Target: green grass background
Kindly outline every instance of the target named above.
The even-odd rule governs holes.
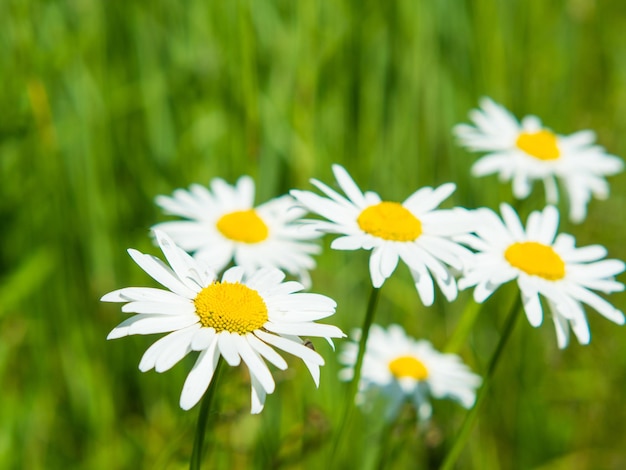
[[[512,193],[493,177],[471,180],[468,170],[477,157],[457,147],[450,131],[483,96],[491,96],[519,115],[534,113],[559,134],[592,127],[609,153],[626,156],[626,9],[621,0],[403,1],[191,1],[1,0],[0,5],[0,329],[0,469],[176,469],[188,466],[197,411],[180,411],[177,399],[193,357],[162,375],[137,371],[140,356],[157,335],[105,342],[106,334],[123,318],[118,305],[100,304],[101,295],[124,286],[155,285],[124,252],[131,246],[157,255],[147,235],[150,225],[166,219],[154,205],[154,196],[219,176],[231,182],[244,173],[257,180],[259,203],[293,188],[311,189],[310,176],[331,182],[331,163],[343,163],[362,187],[376,190],[387,199],[401,200],[420,186],[453,181],[459,187],[448,205],[495,207]],[[626,406],[626,331],[591,312],[592,344],[559,351],[550,321],[535,331],[521,318],[500,366],[458,469],[626,469]],[[337,424],[347,386],[337,381],[337,357],[323,341],[315,344],[327,362],[317,391],[303,366],[293,357],[287,372],[276,371],[277,387],[260,416],[249,416],[249,388],[244,368],[225,369],[207,436],[209,468],[374,468],[381,452],[380,414],[356,415],[337,460],[329,462],[331,431]],[[443,348],[470,299],[466,292],[450,305],[439,294],[434,308],[423,308],[403,266],[382,288],[377,323],[401,322],[410,333]],[[433,423],[421,432],[407,408],[388,435],[388,468],[436,468],[466,413],[459,405],[436,401]],[[326,239],[312,289],[337,299],[338,313],[328,321],[348,330],[360,325],[369,290],[365,252],[331,253]],[[611,199],[591,202],[588,220],[576,227],[563,220],[561,229],[574,234],[580,244],[606,244],[611,257],[624,259],[624,174],[611,179]],[[505,288],[488,301],[460,354],[479,374],[484,371],[514,291]],[[523,208],[542,208],[542,188]],[[625,296],[617,293],[609,300],[624,310]]]

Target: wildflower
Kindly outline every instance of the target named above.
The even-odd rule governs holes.
[[[298,277],[303,284],[310,286],[309,270],[315,268],[315,262],[311,255],[319,253],[320,247],[310,241],[320,235],[301,230],[298,222],[305,212],[294,204],[294,200],[288,196],[276,198],[258,206],[253,207],[255,187],[254,182],[249,176],[242,176],[233,187],[218,177],[211,181],[210,189],[194,183],[188,190],[178,189],[170,196],[158,196],[155,201],[166,213],[183,217],[190,220],[161,222],[153,227],[168,234],[178,246],[189,252],[193,252],[195,257],[210,263],[217,272],[221,272],[231,261],[250,272],[262,267],[272,267],[280,269]]]
[[[569,199],[569,219],[579,224],[586,216],[586,207],[592,196],[605,200],[609,194],[609,187],[605,177],[623,171],[623,161],[617,157],[607,154],[603,148],[594,144],[595,133],[586,129],[567,136],[558,135],[543,126],[536,116],[525,116],[520,124],[512,114],[502,106],[485,97],[481,101],[481,109],[472,111],[469,116],[475,125],[459,124],[453,129],[460,143],[471,151],[489,152],[472,166],[473,176],[481,176],[497,173],[503,182],[512,180],[514,197],[524,199],[530,194],[532,183],[536,180],[543,181],[548,204],[556,204],[558,200],[557,179],[562,186]]]
[[[394,271],[400,259],[409,267],[422,302],[427,306],[432,305],[434,298],[433,277],[448,301],[457,297],[456,282],[450,268],[462,269],[462,258],[470,252],[450,238],[453,236],[468,232],[471,219],[468,211],[459,208],[451,210],[435,210],[440,203],[450,196],[455,189],[455,185],[451,183],[444,184],[436,188],[424,187],[415,192],[402,203],[381,200],[380,196],[372,191],[362,192],[344,168],[333,164],[333,171],[339,185],[348,198],[342,196],[320,181],[310,181],[329,198],[322,197],[312,192],[295,190],[289,191],[304,207],[328,220],[309,221],[313,229],[323,232],[342,234],[331,243],[331,248],[341,250],[372,250],[369,267],[373,287],[379,288]]]
[[[490,209],[484,209],[479,212],[482,222],[474,235],[463,236],[463,241],[478,251],[467,264],[467,270],[459,281],[459,289],[474,287],[474,299],[480,304],[503,284],[515,280],[519,287],[526,316],[533,327],[539,326],[544,319],[540,296],[544,297],[551,311],[556,330],[558,344],[561,349],[568,345],[570,325],[581,345],[590,342],[590,333],[583,304],[590,306],[608,319],[620,325],[624,323],[624,314],[592,291],[607,293],[622,291],[625,287],[613,277],[625,270],[624,262],[613,259],[603,259],[607,252],[600,244],[576,248],[574,236],[557,233],[559,215],[556,207],[548,206],[541,212],[535,211],[530,214],[525,229],[513,208],[506,204],[501,204],[502,220]]]
[[[475,400],[475,391],[481,382],[481,378],[470,370],[457,355],[439,353],[427,340],[416,340],[408,336],[399,325],[392,325],[386,330],[378,325],[372,325],[365,352],[357,402],[361,405],[367,404],[366,395],[379,391],[388,398],[387,419],[394,419],[402,404],[409,400],[413,402],[421,420],[429,420],[432,410],[429,398],[450,398],[458,402],[465,408],[471,408]],[[346,381],[351,378],[357,355],[357,344],[350,342],[344,345],[340,360],[347,367],[340,372],[340,377]]]
[[[279,269],[263,268],[248,274],[243,268],[236,266],[226,270],[220,281],[207,264],[193,258],[175,245],[165,233],[156,231],[156,239],[170,267],[157,258],[130,248],[129,253],[140,268],[169,290],[144,287],[130,287],[108,293],[100,300],[110,302],[125,302],[122,312],[137,313],[113,329],[106,339],[112,339],[135,334],[170,333],[153,344],[144,354],[138,368],[144,372],[154,368],[158,373],[168,370],[193,350],[200,353],[184,384],[179,405],[186,410],[194,406],[208,388],[220,356],[231,366],[238,366],[242,360],[250,370],[252,413],[259,413],[263,407],[266,395],[274,392],[275,382],[265,360],[282,370],[287,369],[287,363],[273,348],[279,349],[301,358],[309,370],[317,387],[319,383],[319,366],[324,364],[323,358],[316,352],[305,346],[299,336],[323,337],[333,344],[331,339],[345,336],[337,327],[314,322],[334,314],[336,303],[324,295],[298,292],[304,287],[296,281],[283,282],[284,275]]]

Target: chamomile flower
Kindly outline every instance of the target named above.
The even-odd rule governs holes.
[[[139,369],[144,372],[154,368],[158,373],[168,370],[193,350],[200,353],[184,384],[179,405],[186,410],[194,406],[208,388],[220,356],[231,366],[237,366],[243,360],[250,372],[252,413],[259,413],[263,408],[266,395],[274,392],[275,382],[265,360],[282,370],[287,369],[287,363],[275,348],[301,358],[309,370],[317,387],[319,383],[319,367],[324,364],[323,358],[316,352],[305,346],[299,336],[323,337],[333,344],[331,339],[345,336],[337,327],[314,322],[334,314],[336,303],[324,295],[298,292],[304,287],[296,281],[283,282],[284,274],[279,270],[272,268],[262,268],[250,274],[240,267],[232,267],[225,271],[220,281],[207,264],[193,258],[174,244],[166,234],[156,231],[156,239],[170,266],[155,257],[130,249],[129,254],[142,269],[167,289],[140,287],[123,288],[107,294],[100,300],[110,302],[124,302],[123,312],[136,314],[123,322],[110,332],[108,340],[134,334],[169,333],[149,347],[140,361]]]
[[[587,305],[608,319],[620,325],[625,321],[624,314],[593,291],[599,291],[606,294],[624,290],[624,285],[613,278],[625,270],[624,262],[613,259],[604,259],[607,253],[604,247],[597,245],[576,248],[574,237],[568,234],[557,234],[559,214],[555,207],[549,205],[541,212],[535,211],[530,214],[525,229],[513,208],[506,204],[501,204],[502,220],[490,209],[483,209],[478,213],[482,221],[475,234],[464,236],[462,240],[478,252],[467,262],[467,270],[459,281],[459,288],[475,287],[473,295],[476,302],[481,303],[486,299],[500,286],[510,281],[516,281],[520,290],[524,309],[529,322],[535,328],[543,322],[542,296],[547,302],[555,325],[558,345],[561,349],[568,345],[570,326],[581,345],[589,343],[590,333],[583,304]]]
[[[413,401],[421,420],[430,419],[432,408],[429,398],[450,398],[458,402],[465,408],[471,408],[475,401],[475,390],[481,383],[481,378],[470,370],[457,355],[439,353],[427,340],[416,340],[408,336],[399,325],[392,325],[386,330],[378,325],[372,325],[367,341],[357,399],[357,403],[361,405],[367,404],[367,395],[379,391],[389,399],[386,418],[393,419],[404,401]],[[358,350],[357,343],[349,342],[344,345],[339,360],[348,367],[340,371],[340,379],[351,380]]]
[[[172,196],[158,196],[155,201],[166,213],[190,219],[183,221],[170,221],[157,224],[152,228],[164,231],[183,249],[194,254],[196,258],[209,262],[219,273],[232,261],[250,272],[261,267],[272,267],[280,269],[298,277],[303,284],[310,286],[309,270],[315,268],[315,262],[311,255],[319,253],[320,247],[311,241],[317,234],[301,230],[298,221],[304,214],[303,210],[295,206],[293,199],[286,195],[254,207],[255,182],[248,176],[242,176],[233,187],[220,178],[212,179],[210,189],[198,184],[191,185],[189,190],[177,189]]]
[[[454,192],[456,186],[450,182],[437,188],[425,187],[418,190],[401,203],[381,200],[379,195],[370,191],[363,193],[344,168],[333,164],[333,171],[339,185],[348,198],[342,196],[320,181],[313,179],[312,183],[329,198],[322,197],[312,192],[296,190],[289,191],[304,207],[328,220],[310,220],[311,227],[315,230],[343,235],[332,241],[331,248],[341,250],[371,249],[369,268],[373,286],[377,288],[395,271],[399,260],[404,261],[410,269],[418,292],[424,305],[432,305],[434,300],[433,278],[449,301],[457,297],[457,285],[450,268],[462,269],[462,258],[470,252],[450,238],[471,231],[472,220],[468,211],[459,208],[450,210],[435,210],[439,205]]]
[[[603,148],[594,144],[595,133],[586,129],[567,136],[558,135],[543,126],[538,117],[525,116],[520,123],[507,109],[485,97],[481,102],[481,109],[469,112],[474,125],[462,124],[455,126],[454,131],[460,143],[471,151],[489,152],[472,166],[473,176],[481,176],[497,173],[503,182],[512,180],[514,197],[524,199],[530,194],[532,183],[536,180],[543,180],[548,204],[556,204],[558,200],[557,179],[569,198],[569,218],[575,223],[581,222],[586,216],[587,205],[592,196],[605,200],[609,193],[609,187],[605,177],[621,172],[624,164],[620,158],[607,154]]]

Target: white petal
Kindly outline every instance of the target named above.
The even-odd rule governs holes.
[[[259,381],[252,373],[250,377],[251,381],[251,414],[258,414],[263,410],[266,397],[266,393],[263,387]]]
[[[173,349],[181,349],[186,350],[189,344],[189,339],[199,327],[199,325],[192,325],[190,327],[173,332],[165,336],[154,343],[146,350],[139,364],[139,368],[143,373],[155,367],[156,361],[161,355],[166,354]]]
[[[428,272],[425,269],[418,271],[411,269],[411,273],[415,283],[416,288],[422,302],[426,306],[431,306],[434,301],[434,287],[432,279]]]
[[[336,338],[340,338],[345,336],[341,330],[335,326],[315,323],[274,323],[270,322],[265,323],[264,328],[269,331],[281,334],[285,334],[299,336],[312,336],[328,338],[334,337]]]
[[[179,315],[188,315],[195,314],[195,305],[187,299],[179,298],[178,303],[170,303],[151,301],[133,301],[122,306],[122,312],[129,313],[152,314]]]
[[[607,252],[606,248],[600,245],[591,245],[582,247],[569,252],[566,254],[561,254],[561,257],[568,263],[576,263],[589,262],[596,261],[606,256]]]
[[[196,261],[188,254],[176,245],[166,233],[155,229],[154,233],[160,247],[168,262],[179,279],[192,290],[204,287],[198,273],[201,269],[198,266]]]
[[[475,302],[480,303],[484,302],[487,298],[491,296],[496,289],[501,285],[490,282],[487,280],[476,285],[473,295]]]
[[[500,206],[501,213],[504,221],[508,229],[511,233],[516,241],[521,241],[526,239],[524,229],[519,218],[517,214],[513,208],[507,204],[502,203]]]
[[[266,291],[274,288],[284,280],[285,274],[277,268],[261,268],[249,277],[245,283],[249,287],[258,291]]]
[[[569,324],[568,320],[563,317],[552,308],[553,312],[552,316],[555,327],[557,338],[557,344],[560,349],[564,349],[568,345],[569,341]]]
[[[148,274],[155,280],[175,293],[181,296],[192,299],[196,297],[196,292],[180,281],[174,272],[159,259],[150,255],[145,254],[133,249],[129,249],[128,252],[135,262]]]
[[[246,334],[246,338],[253,349],[271,363],[280,369],[283,370],[287,369],[288,365],[284,359],[273,349],[269,346],[260,340],[251,333]]]
[[[330,244],[331,249],[340,250],[357,250],[363,248],[363,237],[360,233],[359,235],[348,235],[337,238]]]
[[[557,233],[559,221],[559,214],[557,209],[553,206],[547,206],[543,209],[541,226],[537,238],[540,242],[550,246],[553,242]]]
[[[338,183],[344,192],[353,203],[360,207],[365,207],[366,203],[362,192],[348,173],[343,167],[335,163],[332,167],[333,172]]]
[[[254,333],[259,339],[284,351],[294,355],[302,359],[318,365],[324,365],[324,359],[319,354],[303,345],[286,338],[267,333],[257,329]]]
[[[138,314],[128,319],[121,323],[108,334],[107,339],[113,339],[135,334],[149,334],[169,332],[187,327],[198,322],[198,317],[195,315],[171,315],[149,314]]]
[[[239,203],[244,207],[252,207],[254,203],[255,186],[254,181],[250,176],[244,175],[239,178],[236,184],[236,187],[239,199]]]
[[[586,318],[576,317],[570,320],[570,324],[575,335],[580,344],[587,345],[590,341],[590,332],[588,324]]]
[[[539,296],[537,289],[527,280],[525,276],[519,276],[518,281],[520,289],[523,303],[523,307],[529,322],[533,327],[537,327],[541,325],[543,318],[543,313]]]
[[[620,325],[624,324],[625,322],[624,314],[605,300],[594,293],[584,288],[577,286],[569,286],[568,291],[574,298],[590,306],[606,318]]]
[[[373,249],[369,261],[369,266],[372,283],[374,288],[380,288],[383,284],[386,278],[382,275],[381,270],[382,247],[379,246]]]
[[[194,335],[191,341],[191,349],[195,351],[201,351],[208,348],[215,339],[216,335],[216,332],[214,328],[201,327]]]
[[[180,296],[172,292],[157,288],[141,287],[130,287],[113,291],[105,295],[101,299],[101,301],[112,302],[146,301],[150,301],[172,303],[176,303],[182,300],[187,301],[188,299]]]
[[[230,366],[238,366],[241,359],[238,352],[233,339],[230,337],[238,334],[232,333],[224,330],[217,334],[219,350],[221,354]]]
[[[207,389],[213,377],[219,356],[219,352],[217,348],[217,341],[214,341],[209,348],[201,352],[192,369],[186,378],[180,398],[180,407],[184,410],[188,410],[194,406],[200,399]]]
[[[222,278],[222,282],[231,283],[240,283],[245,273],[245,269],[240,266],[235,266],[230,268],[223,274]]]
[[[231,337],[235,344],[239,354],[249,369],[250,375],[254,375],[267,393],[272,393],[275,388],[275,383],[273,377],[266,364],[262,361],[254,350],[250,346],[245,337],[235,334],[234,333]]]
[[[381,246],[382,254],[381,253],[380,271],[382,275],[385,279],[391,276],[397,266],[399,259],[398,253],[391,244],[385,244]]]

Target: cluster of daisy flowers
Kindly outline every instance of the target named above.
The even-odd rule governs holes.
[[[335,314],[336,301],[320,294],[300,292],[311,283],[308,271],[316,266],[311,255],[319,252],[319,246],[312,241],[320,235],[298,231],[297,221],[304,213],[288,195],[254,207],[254,182],[245,175],[232,187],[218,177],[211,182],[211,191],[200,185],[175,191],[172,197],[158,196],[157,202],[167,213],[184,217],[189,220],[164,222],[153,226],[154,237],[167,262],[132,249],[128,250],[133,260],[150,276],[165,288],[133,287],[116,290],[102,297],[103,301],[124,303],[123,312],[136,314],[120,324],[109,334],[108,340],[136,334],[170,333],[154,343],[145,353],[139,364],[140,371],[166,372],[188,354],[199,351],[197,359],[183,386],[179,405],[186,410],[196,405],[210,384],[221,356],[229,366],[238,366],[242,360],[250,372],[252,413],[259,413],[263,408],[266,396],[275,390],[275,382],[266,361],[282,371],[289,366],[278,350],[299,357],[305,363],[317,387],[324,358],[306,345],[302,337],[322,337],[329,341],[345,336],[338,327],[315,322]],[[286,273],[299,279],[285,281]]]
[[[622,291],[625,286],[614,278],[626,269],[624,262],[608,258],[604,246],[576,247],[573,235],[558,233],[557,180],[568,195],[571,221],[582,222],[591,196],[606,198],[609,190],[605,177],[622,170],[622,161],[593,144],[595,137],[589,130],[562,137],[543,127],[537,117],[528,116],[520,123],[503,107],[486,98],[470,116],[475,126],[461,123],[454,131],[462,145],[473,151],[488,152],[471,169],[476,177],[498,172],[502,181],[512,181],[515,198],[527,198],[535,180],[543,181],[549,205],[529,215],[525,227],[514,208],[503,202],[499,215],[490,209],[440,208],[456,189],[453,183],[420,188],[401,202],[385,200],[374,191],[362,191],[342,165],[331,166],[340,192],[316,179],[310,180],[319,192],[293,189],[290,193],[254,207],[254,181],[245,175],[232,186],[216,177],[208,188],[198,184],[155,199],[165,213],[182,218],[153,225],[153,236],[166,261],[130,248],[130,257],[163,288],[128,287],[103,295],[102,301],[123,303],[122,312],[134,314],[111,331],[109,339],[138,334],[166,334],[147,349],[139,364],[140,371],[166,372],[190,353],[198,356],[183,386],[179,405],[186,410],[197,404],[211,384],[220,360],[233,367],[244,363],[249,370],[252,414],[262,411],[267,396],[276,390],[270,366],[283,370],[289,366],[281,352],[301,358],[317,387],[324,358],[306,344],[304,338],[319,337],[329,341],[346,336],[338,327],[317,322],[333,315],[337,306],[332,298],[302,290],[312,287],[310,272],[316,265],[313,256],[321,252],[317,240],[325,234],[335,234],[332,250],[369,250],[369,274],[374,291],[380,289],[402,261],[409,271],[422,304],[427,307],[434,304],[437,289],[447,301],[455,301],[459,290],[473,288],[473,300],[482,304],[502,285],[515,280],[528,322],[535,328],[543,323],[544,313],[552,318],[559,348],[568,346],[571,329],[581,345],[591,341],[585,305],[616,324],[624,324],[624,314],[599,295]],[[408,337],[401,325],[381,326],[376,324],[360,332],[363,342],[345,342],[338,360],[345,366],[339,378],[358,381],[357,404],[366,406],[371,395],[380,393],[388,399],[387,417],[391,420],[406,401],[413,404],[421,421],[429,420],[432,412],[431,398],[451,398],[467,409],[473,406],[481,379],[455,355],[439,353],[427,340]],[[317,217],[302,218],[309,213]]]

